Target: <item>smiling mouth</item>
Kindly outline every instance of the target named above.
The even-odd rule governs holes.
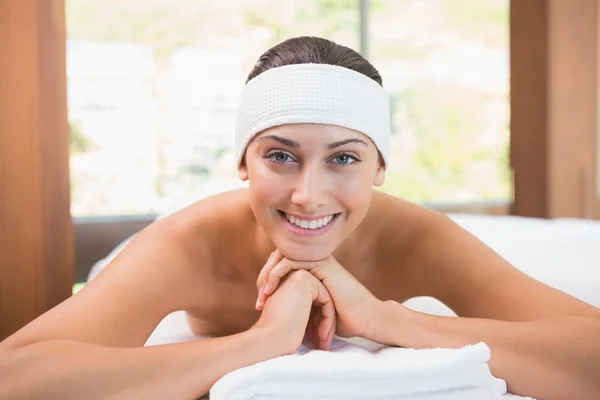
[[[290,214],[288,214],[280,210],[277,211],[291,224],[297,227],[297,228],[304,229],[308,231],[321,229],[327,226],[333,222],[341,213],[337,213],[322,217],[322,218],[310,220],[305,220]]]

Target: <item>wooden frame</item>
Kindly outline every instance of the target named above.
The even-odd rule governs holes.
[[[0,190],[2,194],[0,198],[0,340],[71,295],[74,272],[72,221],[70,215],[69,159],[68,148],[69,141],[66,94],[65,31],[64,0],[2,0],[0,4]]]

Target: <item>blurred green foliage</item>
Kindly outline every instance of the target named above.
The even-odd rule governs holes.
[[[84,134],[80,123],[76,121],[72,121],[69,123],[70,129],[70,154],[79,154],[84,153],[94,148],[94,144],[91,139]]]
[[[495,45],[504,46],[508,46],[508,31],[507,27],[509,19],[509,1],[505,0],[444,0],[443,3],[445,13],[448,21],[453,29],[467,37],[476,37],[483,38],[487,43]]]

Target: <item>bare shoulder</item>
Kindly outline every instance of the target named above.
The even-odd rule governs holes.
[[[440,300],[461,316],[510,320],[525,320],[560,315],[582,315],[600,318],[600,310],[569,295],[540,282],[520,271],[474,236],[444,214],[382,194],[377,194],[373,199],[372,209],[373,219],[381,225],[379,251],[385,255],[386,275],[396,291],[401,291],[398,298],[403,301],[406,297],[429,296]]]
[[[155,229],[161,232],[178,246],[184,257],[195,262],[189,265],[193,272],[203,284],[212,279],[230,254],[231,243],[240,244],[246,236],[254,219],[249,200],[249,194],[247,189],[237,189],[216,194],[202,199],[153,224]]]
[[[233,240],[242,238],[246,233],[244,227],[249,227],[254,219],[249,200],[249,194],[248,189],[243,188],[220,193],[204,198],[160,221],[161,228],[173,235],[191,250],[195,249],[202,251],[202,255],[196,254],[204,259],[213,256],[222,256],[221,250],[224,244],[230,245]]]
[[[227,236],[226,222],[239,217],[242,193],[226,193],[204,199],[150,225],[136,236],[133,241],[122,250],[96,278],[77,294],[43,315],[8,339],[2,345],[15,346],[47,340],[71,340],[116,347],[133,347],[143,345],[160,320],[173,311],[193,309],[201,306],[205,300],[212,298],[206,289],[211,285],[214,254],[213,244],[219,240],[216,236]]]
[[[379,191],[374,191],[370,207],[365,220],[368,224],[373,225],[371,228],[379,237],[379,241],[383,244],[397,249],[400,244],[416,240],[426,231],[433,229],[445,216],[438,212]]]
[[[423,292],[422,285],[422,270],[419,265],[418,256],[420,245],[431,230],[435,229],[438,219],[443,216],[437,212],[394,196],[374,190],[368,212],[356,235],[356,241],[351,244],[354,249],[363,248],[367,249],[371,263],[370,272],[368,276],[379,276],[372,288],[377,294],[379,298],[395,300],[399,302],[403,302],[412,297],[419,296]]]
[[[176,243],[186,260],[191,260],[187,265],[195,283],[198,295],[193,304],[185,310],[197,313],[213,309],[222,293],[217,293],[216,287],[236,275],[241,264],[250,262],[255,252],[255,230],[257,223],[250,204],[248,189],[236,189],[204,198],[158,222],[163,225],[158,227]]]
[[[164,224],[177,229],[198,229],[197,224],[208,223],[216,223],[221,224],[226,223],[236,217],[240,217],[239,213],[246,215],[251,209],[249,203],[249,193],[247,188],[242,188],[215,194],[201,199],[159,221],[166,221]]]

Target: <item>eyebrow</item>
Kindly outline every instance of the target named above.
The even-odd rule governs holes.
[[[344,140],[336,142],[331,143],[327,145],[327,148],[331,150],[349,143],[359,143],[363,144],[368,147],[368,143],[360,139],[346,139],[348,140]]]
[[[259,137],[258,141],[270,139],[280,142],[280,143],[289,147],[298,148],[301,146],[298,142],[289,139],[274,135],[267,135]],[[351,143],[358,143],[363,144],[368,147],[368,143],[360,139],[348,139],[336,142],[330,143],[326,146],[329,150]]]
[[[298,148],[300,147],[299,143],[292,140],[274,135],[267,135],[259,137],[257,141],[262,141],[267,139],[271,139],[279,142],[289,147]]]

